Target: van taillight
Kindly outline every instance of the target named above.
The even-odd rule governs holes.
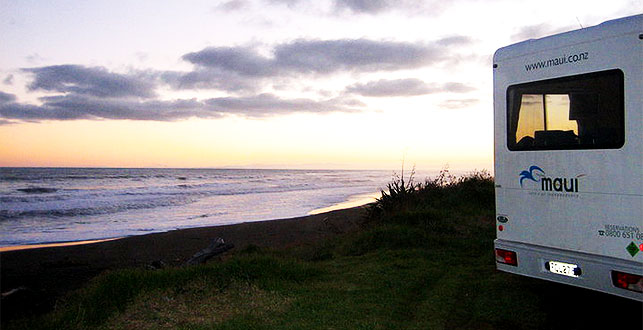
[[[612,271],[612,278],[613,284],[617,287],[628,290],[643,293],[643,276],[639,275],[630,274],[617,271]]]
[[[497,262],[509,265],[516,266],[517,266],[517,256],[515,252],[507,250],[499,249],[495,249],[496,259]]]

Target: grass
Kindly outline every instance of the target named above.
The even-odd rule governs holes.
[[[86,287],[62,300],[52,313],[38,318],[21,320],[10,324],[10,328],[43,329],[117,329],[122,328],[159,329],[400,329],[577,329],[604,324],[610,327],[641,328],[641,304],[589,291],[516,276],[496,271],[493,252],[494,224],[493,179],[486,173],[480,172],[457,178],[444,171],[437,178],[420,183],[396,178],[371,209],[363,230],[322,242],[316,246],[284,250],[267,250],[252,246],[238,252],[226,261],[191,267],[163,269],[154,271],[135,269],[107,273],[95,279]]]

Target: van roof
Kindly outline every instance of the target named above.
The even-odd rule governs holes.
[[[498,49],[494,55],[494,63],[508,59],[538,52],[547,49],[553,49],[570,45],[583,43],[604,38],[631,33],[643,33],[643,14],[631,16],[607,21],[595,26],[580,29],[562,33],[538,39],[530,39]]]

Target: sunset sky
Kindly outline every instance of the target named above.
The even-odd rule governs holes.
[[[422,170],[437,170],[448,164],[453,170],[492,169],[493,155],[492,55],[497,48],[527,39],[599,24],[604,21],[643,12],[641,1],[476,1],[346,0],[323,1],[279,0],[185,1],[0,1],[0,166],[319,168],[366,169],[399,169],[402,159]]]

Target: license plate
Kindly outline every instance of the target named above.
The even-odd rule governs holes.
[[[577,265],[566,263],[555,261],[548,261],[548,270],[553,273],[571,277],[579,277],[580,273],[580,269]]]

